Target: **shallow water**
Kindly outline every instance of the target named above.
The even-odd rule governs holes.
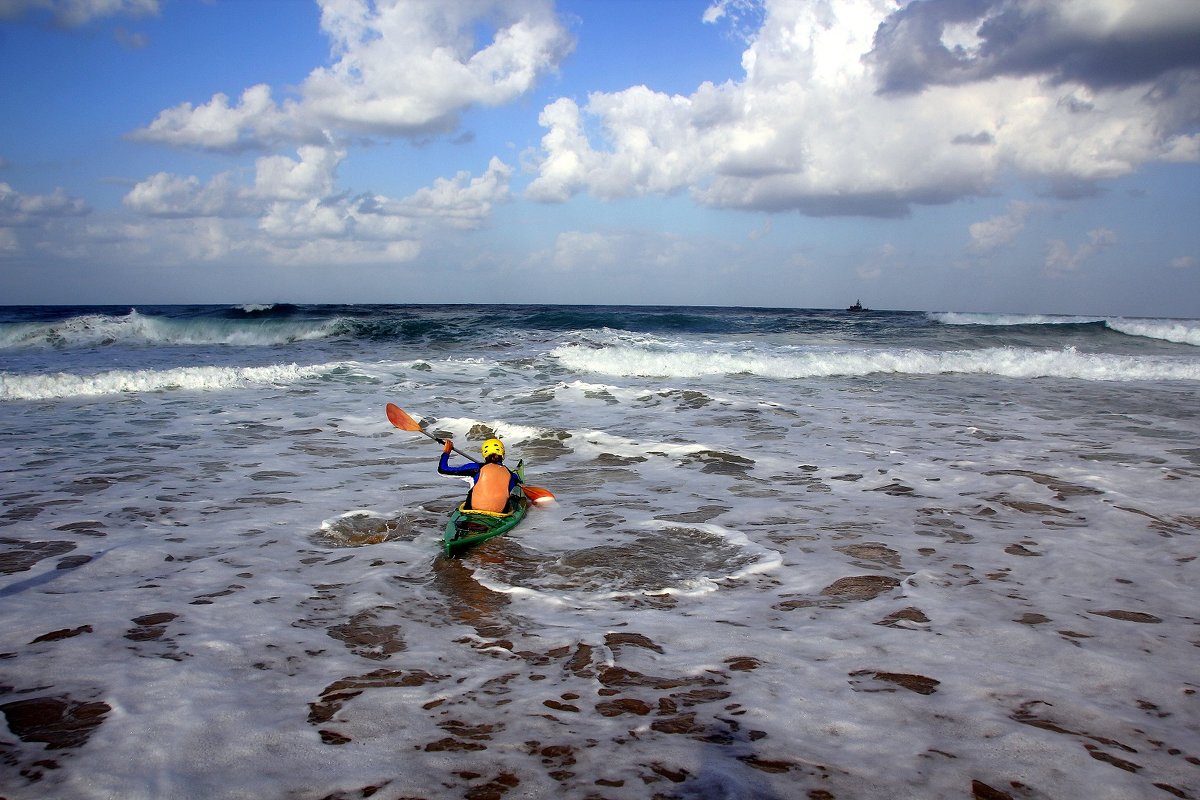
[[[0,541],[0,792],[5,798],[520,797],[1107,798],[1200,796],[1200,731],[1196,674],[1200,351],[1187,341],[1118,332],[1129,321],[949,320],[934,315],[672,309],[280,308],[276,310],[138,310],[146,325],[125,311],[63,310],[58,321],[11,319],[2,356]],[[439,555],[441,526],[467,485],[435,474],[438,446],[386,423],[383,403],[393,401],[469,450],[494,431],[526,465],[528,482],[554,490],[558,504],[534,510],[517,530],[452,560]],[[1200,323],[1137,321],[1140,331],[1196,331]]]

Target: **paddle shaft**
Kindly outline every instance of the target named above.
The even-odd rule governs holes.
[[[437,437],[422,428],[419,431],[439,444],[445,445],[445,440]],[[477,460],[461,451],[457,448],[452,446],[452,451],[461,457],[472,462]]]

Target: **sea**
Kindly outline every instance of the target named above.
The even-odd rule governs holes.
[[[1200,320],[937,312],[676,307],[259,304],[252,306],[0,307],[0,796],[7,800],[533,798],[1055,799],[1200,798]],[[470,455],[495,434],[531,483],[555,494],[512,532],[447,559],[441,532],[468,485],[436,472],[443,437]],[[424,424],[429,436],[392,427],[383,410],[390,401]]]

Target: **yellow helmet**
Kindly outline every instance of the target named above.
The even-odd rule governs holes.
[[[503,444],[499,439],[493,438],[485,441],[481,447],[481,453],[485,459],[493,454],[503,458],[505,453]]]

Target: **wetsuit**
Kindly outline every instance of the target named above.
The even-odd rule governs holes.
[[[519,482],[517,475],[499,462],[480,463],[470,462],[457,466],[451,466],[448,461],[450,453],[443,453],[438,468],[440,474],[471,477],[473,487],[466,497],[465,508],[498,512],[504,511],[511,491]]]

